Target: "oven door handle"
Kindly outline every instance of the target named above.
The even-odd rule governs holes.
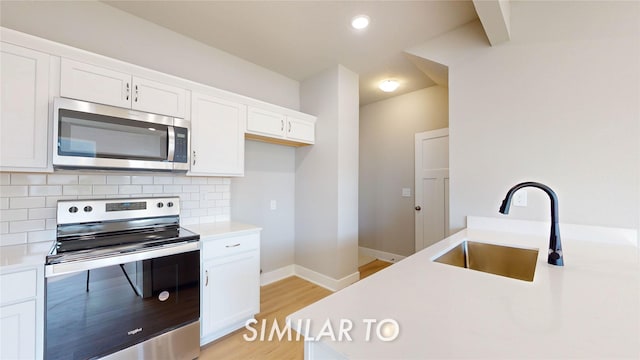
[[[98,268],[160,257],[194,251],[199,251],[199,241],[188,241],[183,243],[166,245],[152,250],[147,250],[122,254],[99,258],[66,262],[55,264],[45,265],[45,277],[50,277],[54,276],[79,272]]]
[[[167,127],[168,139],[168,146],[167,161],[172,162],[174,161],[175,149],[175,136],[176,138],[175,130],[173,126],[169,126]]]

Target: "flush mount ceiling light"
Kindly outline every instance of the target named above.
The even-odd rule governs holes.
[[[379,87],[382,91],[387,92],[392,92],[396,90],[399,86],[399,85],[398,81],[392,80],[383,80],[379,85]]]
[[[367,15],[359,15],[354,17],[353,16],[351,24],[354,29],[360,30],[365,28],[369,25],[370,19]]]

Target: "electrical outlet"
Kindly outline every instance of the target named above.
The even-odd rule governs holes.
[[[270,210],[276,210],[277,208],[277,201],[275,200],[271,200],[270,203]]]
[[[527,205],[527,190],[525,189],[521,189],[517,191],[516,192],[513,197],[513,205],[515,206],[522,207],[526,207]]]

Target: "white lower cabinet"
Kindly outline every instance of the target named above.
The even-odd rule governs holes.
[[[35,268],[0,274],[0,359],[11,359],[15,360],[30,359],[42,359],[43,311],[37,311],[42,308],[43,299],[38,290],[42,291],[42,285],[39,279],[43,275]]]
[[[253,318],[260,310],[260,234],[256,233],[209,239],[202,237],[202,268],[201,281],[202,291],[201,314],[201,346],[245,326],[246,321]]]

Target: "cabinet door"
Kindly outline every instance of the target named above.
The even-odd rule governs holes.
[[[36,300],[30,300],[18,304],[3,306],[0,309],[0,359],[34,359],[36,353],[35,349],[36,343]]]
[[[197,93],[192,94],[191,140],[192,154],[191,173],[202,175],[242,176],[244,172],[244,135],[246,116],[246,106],[236,103]]]
[[[292,117],[287,117],[287,131],[286,135],[287,139],[310,144],[313,144],[315,139],[315,124],[312,122],[294,118]]]
[[[253,134],[280,138],[284,137],[286,124],[286,120],[284,115],[256,108],[250,107],[249,106],[247,120],[247,132]]]
[[[131,108],[131,100],[132,90],[131,75],[80,62],[62,58],[61,63],[61,83],[60,96],[126,108]]]
[[[181,88],[141,78],[133,77],[132,108],[137,110],[182,118],[185,118],[185,108],[186,90]]]
[[[204,338],[252,317],[259,312],[259,291],[260,287],[259,274],[259,250],[253,250],[229,256],[212,259],[204,262],[202,278],[203,293],[201,317],[202,321],[202,337]],[[225,335],[222,332],[219,336]]]
[[[0,165],[3,170],[11,170],[11,168],[34,168],[28,170],[41,171],[46,171],[47,165],[48,137],[49,67],[50,57],[46,54],[2,42],[0,50],[1,73],[0,78],[1,89],[0,112]]]

